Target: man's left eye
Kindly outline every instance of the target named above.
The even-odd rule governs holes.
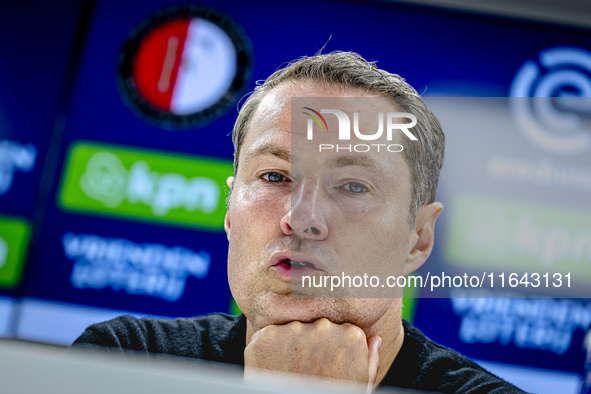
[[[361,193],[368,190],[367,189],[364,185],[357,183],[351,182],[346,184],[342,187],[346,190],[353,193]]]
[[[263,178],[264,179],[270,182],[276,183],[286,181],[287,179],[285,176],[279,173],[273,172],[269,172],[271,173],[267,173],[262,176]]]

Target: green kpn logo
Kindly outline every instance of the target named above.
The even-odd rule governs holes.
[[[100,145],[88,143],[75,143],[70,150],[58,202],[63,209],[83,213],[89,213],[165,224],[221,230],[225,213],[224,194],[225,179],[233,173],[232,163],[228,161],[185,155],[175,155],[164,152],[115,146]]]
[[[539,203],[478,195],[463,195],[457,197],[451,209],[444,252],[446,258],[451,264],[462,267],[503,270],[509,272],[553,272],[572,273],[574,278],[591,280],[591,232],[588,227],[591,220],[591,212],[555,204]]]

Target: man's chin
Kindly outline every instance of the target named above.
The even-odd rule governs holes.
[[[331,321],[338,324],[348,320],[343,315],[344,306],[342,300],[330,298],[310,298],[294,297],[290,294],[272,294],[257,302],[256,316],[247,316],[259,329],[268,325],[276,325],[288,323],[292,321],[311,322],[322,318],[326,318]]]

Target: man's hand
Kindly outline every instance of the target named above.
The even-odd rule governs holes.
[[[382,339],[378,336],[367,338],[363,330],[355,325],[347,323],[341,324],[335,324],[324,318],[311,323],[293,322],[283,325],[270,325],[254,333],[245,351],[245,375],[257,372],[254,368],[282,372],[296,373],[334,379],[355,381],[365,384],[370,388],[374,385],[379,365],[379,356],[378,352]]]

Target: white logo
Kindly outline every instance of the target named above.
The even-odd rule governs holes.
[[[321,114],[334,114],[337,118],[339,125],[339,140],[351,140],[351,122],[349,117],[344,111],[333,109],[321,109],[320,112],[308,107],[302,107],[311,112],[302,112],[312,118],[307,121],[307,140],[313,140],[313,129],[314,121],[319,125],[322,131],[328,131],[327,122]],[[417,119],[414,115],[407,113],[390,112],[386,114],[387,121],[386,132],[387,140],[392,142],[394,130],[400,130],[411,140],[415,141],[418,139],[408,130],[417,124]],[[353,113],[353,131],[356,137],[364,141],[373,141],[382,137],[384,130],[384,113],[378,113],[378,130],[372,134],[362,134],[359,128],[359,112]],[[372,148],[366,144],[358,144],[353,146],[349,145],[345,146],[336,146],[337,153],[340,150],[347,150],[351,152],[352,147],[356,152],[368,152]],[[403,150],[402,145],[397,144],[393,144],[386,147],[389,152],[399,152]],[[335,148],[333,144],[319,144],[319,151],[326,150],[330,150]],[[411,123],[394,123],[394,119],[399,119],[401,118],[410,119]],[[386,144],[370,144],[380,150],[380,146],[386,146]],[[395,150],[390,149],[395,146]]]
[[[62,240],[64,250],[66,257],[74,262],[70,280],[73,286],[78,289],[99,289],[110,288],[114,291],[122,291],[132,294],[138,294],[161,298],[172,302],[178,300],[184,293],[187,280],[191,277],[202,279],[208,275],[211,259],[209,252],[202,250],[198,252],[180,247],[168,247],[161,244],[136,243],[125,239],[113,238],[105,238],[97,235],[75,234],[68,232],[63,235]]]
[[[510,96],[523,99],[511,99],[511,110],[514,118],[520,129],[528,139],[540,147],[552,152],[566,154],[582,153],[591,149],[591,130],[584,120],[591,116],[591,53],[583,49],[570,47],[556,47],[539,52],[538,61],[529,60],[524,63],[515,76],[510,89]]]

